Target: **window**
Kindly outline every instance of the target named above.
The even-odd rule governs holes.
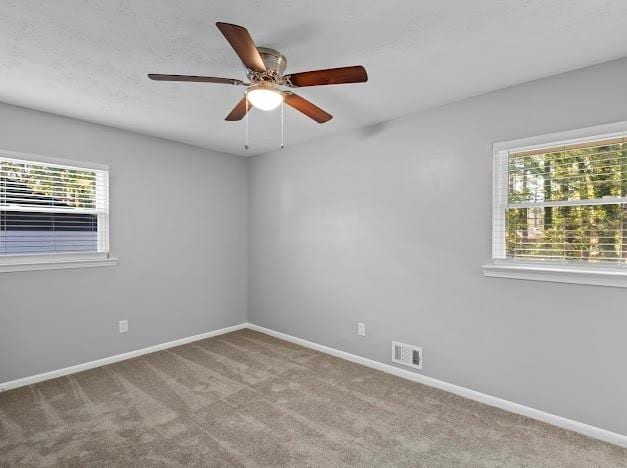
[[[567,139],[540,137],[541,143],[523,146],[518,142],[495,144],[494,167],[493,264],[484,266],[486,276],[496,276],[618,286],[627,286],[627,138],[624,130],[627,126],[622,123],[604,127],[623,128],[618,132],[600,133],[598,128],[574,132],[585,136]]]
[[[50,159],[41,157],[0,152],[0,271],[10,271],[18,269],[38,269],[36,265],[43,265],[47,268],[78,266],[94,266],[108,263],[109,249],[108,170],[103,166]]]

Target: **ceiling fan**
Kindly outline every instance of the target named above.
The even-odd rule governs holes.
[[[332,115],[312,103],[289,90],[281,89],[325,85],[366,82],[368,78],[364,66],[354,66],[303,72],[283,75],[288,61],[279,51],[264,47],[257,47],[246,28],[229,23],[217,22],[216,25],[239,57],[246,68],[247,77],[251,82],[246,83],[238,79],[201,76],[148,74],[149,79],[161,81],[199,82],[247,86],[244,96],[226,117],[226,121],[240,121],[250,110],[248,103],[261,110],[272,110],[285,103],[319,123],[324,123],[332,119]]]

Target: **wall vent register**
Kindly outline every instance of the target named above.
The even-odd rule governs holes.
[[[422,348],[394,341],[392,344],[392,360],[393,362],[418,369],[422,369],[423,358],[422,353]]]

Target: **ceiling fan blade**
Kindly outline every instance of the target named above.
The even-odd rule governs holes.
[[[332,119],[333,117],[325,111],[309,101],[291,92],[284,92],[284,103],[301,112],[309,117],[319,123],[324,123]]]
[[[229,121],[237,121],[241,120],[252,107],[250,104],[246,105],[246,97],[243,97],[236,105],[224,120]]]
[[[294,87],[300,87],[326,85],[342,84],[347,83],[359,83],[368,81],[367,72],[363,66],[352,66],[346,67],[311,71],[284,75],[285,80]]]
[[[216,25],[237,54],[246,67],[257,72],[265,72],[266,68],[262,59],[247,29],[241,26],[217,21]]]
[[[148,78],[152,80],[159,81],[195,82],[214,83],[219,84],[244,85],[246,84],[242,81],[237,79],[214,77],[201,76],[181,75],[148,74]]]

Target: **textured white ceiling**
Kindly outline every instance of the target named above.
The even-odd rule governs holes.
[[[245,25],[259,46],[270,46],[283,52],[288,58],[288,72],[361,64],[367,68],[370,80],[365,84],[307,88],[296,91],[335,116],[328,124],[320,125],[286,107],[286,144],[292,144],[332,132],[375,124],[416,110],[627,55],[627,0],[423,0],[419,1],[309,0],[236,0],[222,1],[200,0],[175,1],[169,0],[0,0],[0,101],[150,134],[234,154],[256,154],[279,147],[280,112],[253,111],[250,117],[250,151],[243,151],[243,123],[224,122],[224,118],[242,94],[244,87],[204,84],[154,82],[147,79],[146,73],[191,74],[244,78],[242,65],[214,25],[217,20]]]

